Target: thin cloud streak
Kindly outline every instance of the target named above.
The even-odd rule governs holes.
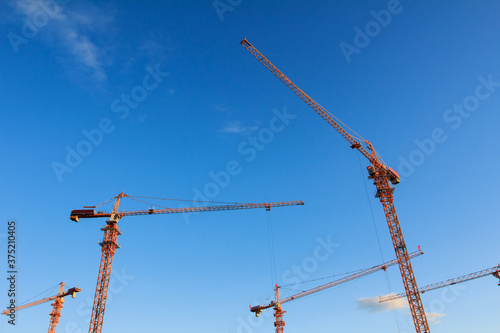
[[[441,322],[440,318],[444,317],[446,314],[443,313],[429,312],[425,314],[429,322],[429,324],[436,324],[441,323]]]
[[[222,133],[235,134],[249,134],[257,130],[259,126],[242,126],[242,122],[240,121],[234,121],[227,124],[226,125],[221,131]]]
[[[363,310],[374,313],[381,312],[391,311],[394,309],[401,309],[408,308],[408,304],[406,299],[402,298],[390,301],[379,303],[379,297],[370,297],[366,298],[359,298],[356,302],[358,306],[358,309]]]
[[[379,313],[383,312],[392,311],[396,309],[409,309],[408,303],[405,298],[401,298],[389,301],[379,303],[379,297],[369,297],[367,298],[359,298],[356,302],[358,306],[357,310],[362,310],[366,311],[370,313]],[[440,319],[446,315],[445,313],[427,312],[426,315],[428,322],[432,325],[436,324],[441,323]],[[394,295],[394,293],[390,294],[383,297]],[[408,313],[409,317],[410,315],[409,311]]]
[[[61,45],[71,56],[71,57],[76,64],[91,72],[94,79],[101,82],[106,81],[107,77],[101,61],[102,52],[85,31],[101,30],[105,24],[109,23],[109,18],[104,15],[96,8],[85,9],[89,12],[71,10],[64,6],[55,7],[49,12],[40,6],[40,1],[36,0],[19,0],[12,3],[17,12],[26,16],[29,20],[34,14],[42,12],[49,14],[48,23],[40,31],[40,32],[45,28],[50,31],[50,35],[59,37]]]

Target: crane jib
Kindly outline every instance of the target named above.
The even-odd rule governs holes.
[[[495,277],[500,279],[500,275],[499,274],[500,270],[500,266],[496,266],[491,268],[484,270],[472,273],[462,276],[450,279],[436,283],[432,284],[419,288],[419,292],[423,294],[425,292],[449,286],[465,282],[482,277],[492,274]],[[405,293],[400,293],[398,294],[393,294],[386,296],[379,296],[379,303],[393,300],[407,296]]]
[[[155,209],[116,212],[116,216],[119,218],[126,216],[149,215],[154,214],[163,214],[186,213],[212,211],[235,210],[249,209],[264,208],[269,211],[273,207],[280,207],[300,205],[304,205],[303,200],[297,200],[295,201],[287,201],[263,203],[251,203],[216,206],[203,206],[195,207],[177,208]],[[111,213],[96,212],[94,209],[82,209],[78,210],[72,210],[70,214],[70,219],[76,222],[78,222],[80,218],[88,218],[111,217]]]
[[[328,289],[351,281],[373,273],[382,270],[387,270],[387,268],[395,265],[399,262],[395,259],[391,260],[391,261],[363,270],[359,272],[314,288],[307,290],[285,298],[280,301],[280,305],[288,302],[294,300]],[[268,304],[250,307],[250,311],[255,313],[257,317],[263,310],[276,306],[276,302],[273,301]],[[408,255],[409,259],[412,259],[421,255],[423,255],[423,251],[419,248],[417,251],[413,252]]]
[[[391,168],[385,167],[378,158],[370,142],[366,141],[365,142],[373,153],[368,152],[359,141],[352,136],[337,122],[328,114],[328,112],[297,86],[254,47],[245,39],[241,41],[241,45],[243,46],[267,68],[297,95],[340,134],[349,142],[352,149],[356,149],[364,156],[378,169],[382,166],[387,170],[393,184],[399,183],[399,175]]]

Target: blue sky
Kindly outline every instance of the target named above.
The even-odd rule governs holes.
[[[69,221],[70,210],[103,202],[123,191],[130,195],[182,199],[189,201],[153,202],[157,206],[180,207],[198,204],[189,200],[232,202],[304,201],[306,206],[258,210],[214,212],[195,215],[163,215],[125,218],[118,223],[123,233],[113,266],[112,287],[104,321],[105,332],[161,331],[224,333],[274,332],[271,312],[257,320],[249,315],[248,306],[266,301],[274,286],[355,271],[395,258],[382,209],[367,178],[365,159],[238,43],[245,37],[307,94],[369,141],[403,179],[395,190],[395,203],[409,252],[421,245],[425,255],[412,261],[417,281],[420,286],[498,265],[498,214],[500,91],[498,2],[493,1],[473,2],[389,1],[137,1],[117,2],[23,0],[1,3],[1,60],[2,209],[1,246],[6,251],[7,221],[17,221],[18,301],[24,301],[65,280],[68,287],[79,285],[83,291],[65,304],[57,332],[82,332],[87,331],[101,252],[98,245],[104,220]],[[369,305],[372,297],[404,290],[396,267],[284,306],[287,333],[323,330],[358,332],[410,332],[414,330],[404,302],[391,309]],[[498,287],[491,276],[445,290],[426,293],[422,298],[434,332],[493,331],[498,325]],[[45,304],[18,312],[16,328],[2,320],[1,332],[23,332],[46,329],[51,305]],[[147,209],[149,205],[125,199],[121,206],[124,210]],[[8,303],[6,279],[0,285],[2,305]],[[300,285],[296,291],[317,286],[314,282]]]

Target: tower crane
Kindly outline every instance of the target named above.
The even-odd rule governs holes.
[[[381,270],[385,270],[389,267],[397,264],[397,260],[395,258],[394,260],[384,263],[348,276],[311,289],[299,293],[280,300],[279,291],[280,286],[276,285],[275,289],[276,293],[275,300],[268,304],[254,306],[250,307],[250,311],[255,313],[257,317],[265,309],[273,307],[274,310],[276,333],[283,333],[285,324],[283,320],[283,315],[287,311],[283,311],[281,305],[290,301],[294,300],[316,293],[341,284],[346,283]],[[409,254],[409,258],[414,258],[423,254],[423,253],[419,246],[419,250]]]
[[[500,265],[494,267],[454,278],[432,284],[420,288],[419,291],[422,294],[429,291],[449,286],[468,281],[489,275],[492,275],[500,280],[500,271]],[[379,296],[379,302],[384,302],[394,300],[405,296],[404,292],[399,294],[395,294],[384,296]],[[499,280],[499,286],[500,284]]]
[[[63,306],[64,301],[64,297],[71,295],[74,299],[76,297],[76,293],[81,291],[81,289],[77,287],[70,288],[65,292],[63,292],[64,282],[61,282],[59,288],[58,294],[53,296],[49,297],[20,306],[13,309],[9,309],[2,312],[1,314],[8,315],[12,311],[17,311],[40,304],[48,302],[53,300],[55,301],[51,304],[53,307],[51,314],[50,312],[50,317],[51,317],[49,326],[48,333],[55,333],[57,324],[61,315],[61,310]]]
[[[190,213],[212,211],[234,210],[247,209],[264,208],[269,211],[271,207],[278,207],[300,205],[304,205],[303,201],[290,201],[263,203],[254,203],[232,204],[216,206],[210,206],[190,207],[174,209],[172,208],[129,211],[119,211],[120,199],[127,197],[132,197],[122,192],[113,198],[115,202],[111,213],[97,212],[95,210],[96,206],[85,206],[79,210],[72,210],[70,216],[71,220],[77,222],[83,218],[98,218],[105,217],[110,219],[106,221],[106,226],[100,229],[104,232],[103,240],[100,244],[102,253],[91,318],[89,329],[89,333],[100,333],[102,328],[112,265],[115,251],[119,246],[117,242],[117,238],[121,233],[117,225],[118,221],[124,217],[129,216],[183,213]]]
[[[425,332],[429,333],[430,331],[418,289],[416,281],[399,221],[396,212],[393,200],[393,193],[394,189],[390,184],[395,185],[399,183],[399,174],[391,168],[385,165],[370,142],[361,138],[355,138],[344,129],[340,124],[349,128],[310,97],[290,80],[252,45],[245,39],[241,40],[241,45],[245,48],[258,60],[276,76],[348,141],[352,149],[356,149],[364,156],[368,159],[371,164],[367,169],[369,174],[369,179],[373,179],[374,184],[377,190],[376,194],[383,206],[392,241],[409,304],[415,328],[417,333]],[[366,145],[367,149],[363,148],[363,143]]]

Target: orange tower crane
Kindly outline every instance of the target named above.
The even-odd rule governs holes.
[[[276,295],[275,300],[268,304],[254,306],[250,307],[250,311],[255,313],[257,317],[265,309],[273,307],[274,310],[276,333],[283,333],[285,324],[283,320],[283,314],[287,312],[282,310],[282,304],[294,300],[316,293],[341,284],[346,283],[381,270],[385,270],[389,267],[397,264],[397,259],[361,271],[343,278],[299,293],[280,300],[279,291],[280,286],[276,285],[275,292],[276,290]],[[409,258],[414,258],[423,254],[419,247],[418,251],[409,254]]]
[[[422,294],[429,291],[449,286],[468,281],[489,275],[492,275],[497,278],[500,279],[500,265],[497,266],[461,276],[443,281],[425,286],[419,289],[419,292]],[[399,294],[395,294],[384,296],[379,296],[379,302],[384,302],[394,300],[405,296],[404,292]],[[498,284],[500,285],[500,280]]]
[[[53,307],[52,311],[49,316],[51,317],[49,326],[48,333],[55,333],[57,324],[61,315],[61,310],[63,306],[64,301],[64,297],[70,295],[74,298],[76,297],[76,293],[81,291],[81,289],[77,287],[71,288],[64,292],[63,293],[63,288],[65,284],[61,281],[58,294],[50,297],[46,298],[33,302],[14,308],[13,311],[18,311],[29,307],[48,302],[53,300],[55,301],[51,304]],[[1,314],[8,315],[11,311],[10,309],[2,312]]]
[[[170,208],[160,209],[154,209],[131,211],[119,211],[120,200],[125,197],[132,197],[122,192],[113,198],[115,202],[111,213],[95,212],[96,206],[85,206],[80,210],[72,210],[69,218],[77,223],[82,218],[96,218],[105,217],[110,219],[106,221],[106,226],[100,229],[104,232],[103,241],[100,243],[102,251],[101,259],[90,324],[89,329],[89,333],[100,333],[102,328],[113,259],[116,249],[120,247],[117,242],[117,237],[121,234],[117,225],[118,221],[125,216],[131,216],[160,214],[191,213],[211,211],[236,210],[245,209],[264,208],[269,211],[271,207],[278,207],[300,205],[304,205],[303,201],[294,201],[261,203],[227,204],[229,205],[192,207],[174,209]]]
[[[386,166],[381,159],[370,142],[359,138],[355,138],[344,129],[339,123],[342,123],[310,97],[291,81],[253,46],[244,38],[241,43],[246,49],[275,75],[338,132],[350,143],[352,149],[356,149],[370,161],[371,165],[368,167],[369,179],[372,179],[377,189],[376,195],[382,203],[392,241],[412,315],[414,324],[417,332],[430,332],[429,327],[421,299],[403,235],[393,201],[393,194],[394,188],[390,186],[390,182],[394,185],[399,184],[399,175],[391,168]],[[363,147],[364,142],[368,150]]]

